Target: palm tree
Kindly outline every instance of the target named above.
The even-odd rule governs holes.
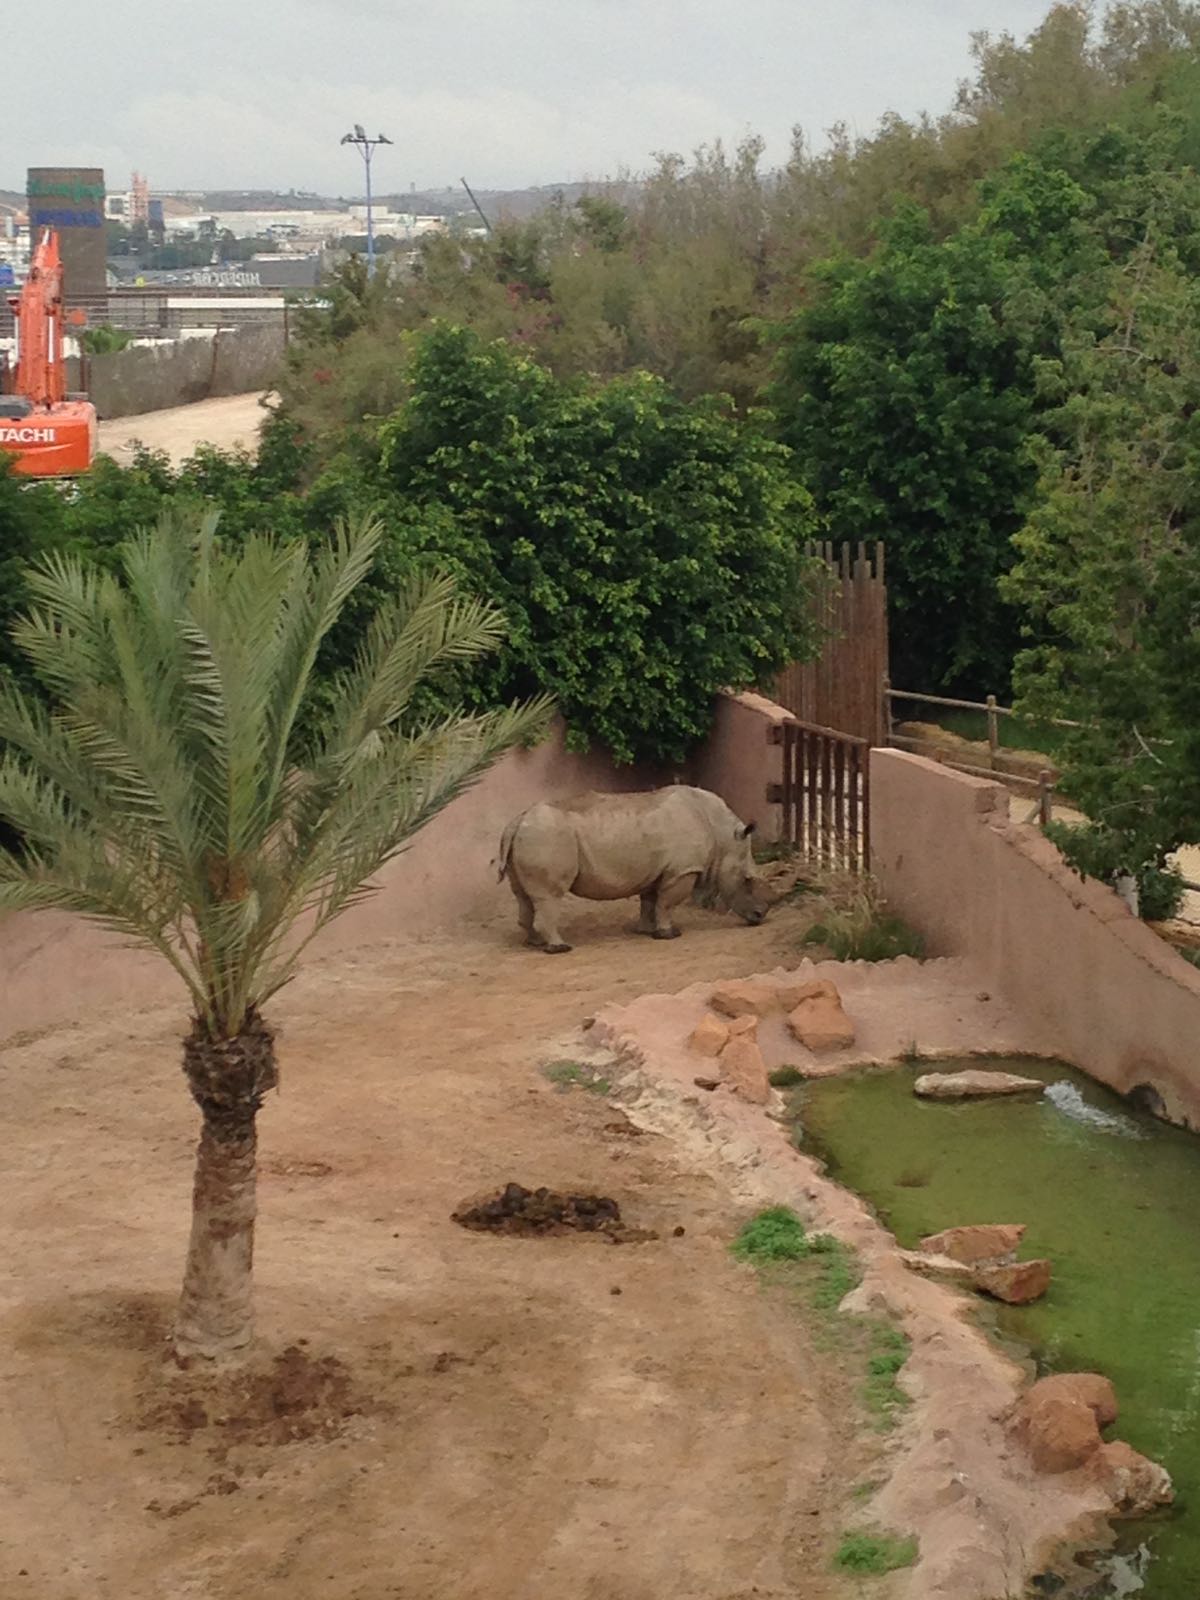
[[[435,669],[489,652],[503,636],[503,619],[491,604],[459,596],[444,575],[424,575],[374,617],[353,662],[311,711],[318,647],[370,568],[382,529],[373,519],[342,527],[314,560],[302,546],[257,537],[228,553],[215,540],[216,516],[165,520],[123,547],[121,580],[63,554],[52,555],[30,574],[34,607],[14,633],[56,709],[13,689],[0,693],[0,815],[20,833],[21,848],[0,851],[0,908],[66,908],[157,951],[186,985],[193,1013],[182,1065],[202,1120],[195,1175],[192,1230],[174,1342],[180,1356],[223,1357],[251,1342],[257,1111],[278,1078],[273,1035],[261,1008],[293,976],[304,947],[337,916],[371,892],[371,875],[507,749],[541,732],[550,712],[545,700],[483,714],[410,722],[413,692]]]

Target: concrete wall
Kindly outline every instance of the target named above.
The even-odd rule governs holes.
[[[201,400],[271,388],[286,352],[282,324],[268,323],[218,331],[211,337],[190,337],[86,358],[81,380],[102,421],[188,404]]]
[[[1151,1108],[1179,1123],[1200,1129],[1200,973],[1133,915],[1110,888],[1077,877],[1035,826],[1010,823],[1005,788],[899,751],[876,749],[871,754],[872,866],[891,905],[925,937],[930,955],[962,955],[976,967],[982,988],[1002,994],[1040,1024],[1048,1053],[1055,1053],[1122,1093],[1148,1089]]]
[[[772,730],[782,722],[794,720],[786,709],[756,693],[722,694],[717,703],[712,735],[691,761],[688,781],[719,794],[743,821],[756,821],[760,838],[765,842],[776,842],[781,836],[782,806],[766,802],[767,784],[783,782],[783,748],[772,742]]]
[[[604,755],[575,756],[566,751],[561,730],[535,750],[510,752],[470,791],[432,821],[379,876],[380,892],[333,924],[309,952],[314,961],[368,943],[432,929],[500,907],[506,912],[514,905],[508,885],[498,883],[494,859],[502,829],[513,816],[539,799],[564,797],[588,788],[611,791],[647,788],[671,781],[670,775],[632,768],[614,768]],[[186,1003],[181,983],[154,954],[130,949],[90,923],[68,914],[16,914],[0,920],[0,1040],[79,1019],[101,1010],[137,1007],[163,1000]]]

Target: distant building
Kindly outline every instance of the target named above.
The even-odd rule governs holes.
[[[59,237],[64,273],[64,289],[68,302],[82,297],[105,294],[106,283],[105,187],[103,170],[88,168],[28,168],[27,193],[31,235],[35,242],[45,227],[53,228]]]

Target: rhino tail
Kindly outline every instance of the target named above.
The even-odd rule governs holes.
[[[505,828],[500,842],[499,857],[499,868],[498,881],[503,881],[509,871],[512,851],[517,831],[524,813],[511,821]]]

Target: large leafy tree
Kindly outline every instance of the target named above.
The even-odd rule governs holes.
[[[484,343],[464,329],[436,328],[422,339],[412,373],[412,397],[382,429],[382,464],[388,486],[411,518],[405,537],[409,553],[426,548],[453,563],[472,589],[496,597],[511,624],[507,646],[470,679],[482,703],[538,686],[555,694],[577,745],[601,740],[619,760],[679,760],[709,731],[714,697],[721,688],[758,685],[791,660],[806,658],[815,644],[805,540],[814,531],[810,499],[789,471],[786,451],[715,402],[683,403],[646,373],[598,387],[564,383],[502,342]]]
[[[1136,873],[1200,834],[1200,753],[1195,700],[1200,662],[1200,298],[1192,263],[1181,257],[1179,237],[1196,238],[1198,230],[1181,225],[1189,212],[1200,219],[1200,184],[1186,172],[1153,185],[1138,205],[1139,240],[1128,259],[1108,269],[1100,327],[1089,314],[1067,331],[1062,359],[1041,372],[1047,405],[1038,446],[1041,469],[1038,499],[1015,539],[1017,562],[1005,586],[1028,616],[1026,647],[1017,660],[1016,683],[1024,709],[1075,720],[1080,726],[1063,734],[1062,752],[1071,789],[1097,830],[1091,847],[1113,868]]]
[[[53,706],[13,688],[0,691],[0,817],[18,830],[22,844],[0,852],[0,908],[67,908],[156,951],[182,980],[193,1010],[182,1066],[201,1115],[191,1240],[175,1338],[180,1354],[219,1358],[252,1338],[251,1268],[255,1211],[256,1114],[277,1078],[274,1040],[262,1007],[291,978],[307,942],[370,891],[371,876],[504,750],[542,729],[547,702],[414,722],[408,715],[416,689],[429,675],[492,651],[503,637],[502,617],[492,604],[462,597],[445,576],[417,577],[374,619],[307,737],[297,736],[318,649],[370,567],[382,530],[372,522],[339,529],[320,555],[254,535],[235,554],[221,551],[212,516],[197,524],[168,520],[125,545],[118,577],[65,555],[49,556],[29,577],[33,606],[15,634]]]
[[[962,683],[994,686],[1005,679],[1015,640],[1015,619],[997,597],[996,584],[1033,478],[1023,448],[1031,412],[1022,345],[1001,315],[1012,275],[988,231],[972,227],[942,243],[934,237],[927,215],[906,206],[891,220],[879,250],[866,262],[842,257],[818,272],[813,300],[779,327],[779,372],[772,393],[781,437],[795,450],[797,466],[831,535],[838,540],[884,539],[889,561],[893,675],[902,686],[922,689]]]

